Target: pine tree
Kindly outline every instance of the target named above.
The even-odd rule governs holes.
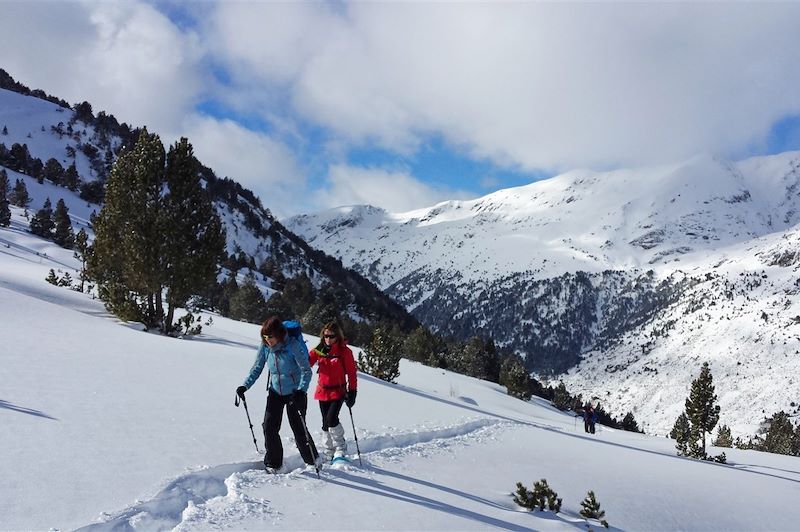
[[[74,247],[75,251],[73,255],[77,259],[81,261],[81,269],[79,275],[80,281],[79,290],[83,293],[87,274],[86,270],[88,257],[90,247],[88,241],[88,234],[82,227],[75,238],[75,243]]]
[[[358,365],[360,370],[385,381],[394,383],[396,378],[400,375],[399,368],[400,356],[398,343],[392,340],[391,333],[385,326],[380,326],[375,328],[372,341],[363,351],[358,360]]]
[[[633,412],[628,412],[623,419],[621,423],[621,428],[624,430],[634,432],[640,432],[638,425],[632,413]]]
[[[61,185],[63,181],[65,171],[59,161],[54,158],[49,158],[44,166],[43,173],[43,177],[49,181],[57,185]]]
[[[162,287],[166,276],[163,260],[163,213],[161,200],[164,186],[164,171],[165,153],[159,137],[143,129],[135,145],[118,158],[108,180],[104,205],[94,221],[95,237],[88,270],[91,277],[97,281],[99,293],[109,310],[122,319],[141,321],[151,328],[163,325]]]
[[[4,169],[0,169],[0,226],[5,227],[10,225],[11,218],[10,203],[8,198],[9,192],[9,184],[7,172]]]
[[[166,299],[168,308],[163,329],[167,332],[171,332],[175,308],[184,305],[190,296],[215,281],[219,263],[225,251],[225,231],[207,192],[203,187],[200,178],[200,164],[194,156],[192,146],[186,138],[182,138],[170,148],[166,161],[165,180],[168,191],[163,200],[163,210],[164,216],[162,234],[165,241],[163,247],[163,259],[166,269]]]
[[[74,162],[66,169],[64,174],[63,181],[63,185],[70,190],[74,192],[78,190],[80,186],[81,181]]]
[[[554,406],[560,410],[567,410],[571,407],[572,399],[563,382],[559,382],[559,385],[555,388],[552,401],[553,406]]]
[[[68,273],[70,272],[65,272],[63,276],[58,281],[58,286],[63,287],[71,287],[72,283],[72,279],[70,274]]]
[[[500,384],[506,386],[508,395],[524,400],[529,400],[532,394],[530,383],[530,376],[518,355],[504,357],[500,373]]]
[[[771,453],[791,455],[794,454],[794,445],[795,431],[787,413],[782,410],[772,416],[768,422],[769,427],[765,436],[763,450]]]
[[[244,285],[240,286],[231,299],[230,304],[230,317],[234,319],[245,321],[251,323],[262,323],[268,315],[266,304],[263,294],[256,284],[254,275],[250,274],[245,279]]]
[[[54,229],[53,214],[50,198],[48,196],[42,208],[37,211],[32,218],[29,224],[30,232],[43,238],[50,239],[52,238]]]
[[[717,447],[722,447],[731,448],[733,444],[732,434],[730,428],[725,424],[719,426],[716,440],[714,440],[713,445]]]
[[[74,233],[68,213],[68,210],[63,199],[59,199],[57,203],[53,218],[54,226],[53,241],[60,246],[66,249],[72,249],[75,239]]]
[[[692,436],[689,444],[691,455],[700,458],[706,458],[706,433],[712,431],[719,420],[720,408],[716,403],[717,399],[713,379],[708,363],[706,361],[702,367],[700,376],[692,382],[689,396],[685,404],[687,417],[691,425]],[[699,439],[703,445],[697,449],[696,444]]]
[[[10,203],[21,208],[26,208],[30,205],[31,201],[24,179],[16,179],[14,187],[9,197]]]
[[[589,491],[585,499],[581,503],[582,508],[579,513],[583,517],[587,519],[595,519],[599,520],[600,524],[606,528],[610,527],[607,521],[603,519],[605,515],[605,511],[601,509],[601,505],[596,499],[596,497],[593,491]]]
[[[58,278],[54,270],[51,268],[49,271],[48,276],[44,279],[49,283],[57,286],[58,284]]]
[[[431,353],[436,351],[439,347],[433,334],[425,327],[420,325],[407,336],[404,342],[403,350],[405,357],[411,360],[422,362],[427,361]]]
[[[688,418],[684,411],[678,417],[670,433],[670,438],[676,440],[676,447],[679,455],[684,456],[688,455],[688,444],[691,437],[691,427]]]

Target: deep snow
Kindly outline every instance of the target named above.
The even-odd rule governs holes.
[[[299,529],[360,530],[573,529],[585,526],[577,511],[588,490],[594,490],[612,527],[629,530],[798,530],[794,509],[800,493],[800,459],[748,451],[726,450],[731,465],[710,464],[676,457],[672,440],[602,428],[595,436],[585,435],[578,421],[537,399],[526,402],[507,396],[499,385],[404,361],[397,386],[360,374],[358,402],[353,410],[364,465],[323,470],[321,479],[303,469],[284,423],[287,473],[270,477],[261,468],[242,409],[233,407],[234,389],[245,378],[257,349],[258,327],[215,316],[199,337],[177,340],[147,333],[107,315],[99,300],[43,282],[48,270],[78,265],[70,253],[24,233],[20,210],[15,209],[13,227],[0,230],[0,330],[3,341],[0,380],[0,529],[71,529],[89,525],[103,529]],[[544,477],[564,500],[561,514],[525,512],[513,504],[510,494],[519,480],[529,486]],[[264,377],[247,394],[251,415],[258,429],[265,400]],[[308,416],[310,431],[318,439],[321,418],[313,401]],[[352,446],[350,417],[342,417]]]

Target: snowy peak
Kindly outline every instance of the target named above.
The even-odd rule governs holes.
[[[287,227],[303,235],[311,244],[337,248],[344,263],[365,273],[385,288],[422,268],[460,273],[465,279],[499,278],[514,272],[531,269],[547,277],[580,270],[594,272],[617,268],[648,267],[666,263],[693,252],[702,252],[788,228],[798,219],[798,170],[800,158],[796,152],[771,157],[733,163],[709,156],[699,156],[679,164],[608,172],[572,171],[544,181],[500,191],[473,200],[443,202],[429,208],[394,214],[370,207],[352,207],[288,219]],[[772,183],[761,187],[768,176]]]

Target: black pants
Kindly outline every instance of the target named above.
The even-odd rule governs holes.
[[[339,415],[341,409],[344,402],[344,398],[331,401],[319,401],[322,420],[322,430],[327,432],[330,427],[334,427],[340,424]]]
[[[263,425],[265,439],[266,453],[264,462],[267,467],[281,468],[283,461],[283,447],[279,432],[282,421],[284,406],[287,406],[287,416],[299,452],[306,464],[313,464],[318,454],[313,441],[306,433],[304,422],[307,406],[307,399],[288,404],[293,399],[293,395],[282,396],[270,388],[268,394]]]
[[[587,420],[585,420],[585,432],[594,434],[595,432],[595,422]]]

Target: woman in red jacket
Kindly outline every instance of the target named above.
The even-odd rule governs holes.
[[[347,446],[344,437],[344,429],[339,419],[339,413],[344,402],[350,409],[355,403],[357,391],[356,366],[352,351],[347,345],[341,327],[334,322],[325,325],[321,332],[319,345],[310,351],[310,366],[318,365],[318,379],[314,398],[318,400],[322,417],[323,443],[327,457],[333,459],[346,456]]]

